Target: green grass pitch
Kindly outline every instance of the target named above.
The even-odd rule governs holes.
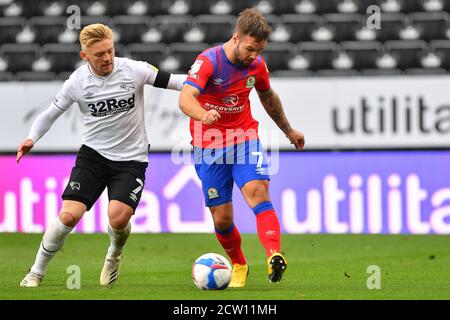
[[[288,261],[288,267],[281,284],[268,283],[265,254],[255,234],[242,234],[244,251],[251,269],[246,288],[217,291],[203,291],[194,287],[191,278],[191,267],[194,260],[203,253],[214,252],[226,255],[213,234],[132,234],[125,248],[122,262],[121,275],[113,288],[99,287],[99,277],[109,240],[107,234],[70,234],[63,249],[50,263],[46,277],[40,288],[20,288],[19,283],[32,263],[41,238],[40,234],[0,234],[0,300],[31,299],[98,299],[197,300],[203,299],[212,300],[260,299],[265,300],[342,299],[450,299],[450,236],[435,235],[282,235],[282,245]],[[68,277],[67,268],[72,265],[80,266],[81,273],[81,288],[69,290],[66,285]],[[366,280],[374,274],[366,272],[371,264],[380,267],[380,289],[368,289]]]

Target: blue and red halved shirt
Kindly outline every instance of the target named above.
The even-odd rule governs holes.
[[[255,88],[260,91],[270,90],[269,71],[263,58],[259,55],[248,67],[232,63],[227,57],[221,44],[203,51],[197,58],[191,68],[185,83],[195,87],[201,92],[197,100],[205,110],[215,109],[222,116],[217,122],[210,126],[204,125],[200,121],[190,120],[190,128],[192,139],[192,144],[197,147],[208,148],[218,148],[240,143],[245,141],[258,139],[258,122],[252,117],[249,97],[251,90]]]

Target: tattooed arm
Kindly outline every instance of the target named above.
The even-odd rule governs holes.
[[[266,111],[279,128],[284,132],[286,136],[294,145],[296,149],[303,149],[305,141],[303,133],[296,130],[291,127],[287,118],[283,110],[281,101],[277,93],[271,88],[266,91],[257,91],[260,100],[262,104]]]

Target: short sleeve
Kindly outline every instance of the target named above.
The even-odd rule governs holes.
[[[184,83],[193,86],[202,92],[204,89],[210,77],[212,76],[214,69],[213,65],[209,59],[205,56],[199,55],[191,67],[186,80]]]
[[[53,101],[53,104],[58,108],[63,111],[67,111],[73,103],[78,102],[75,83],[75,81],[72,75],[71,77],[65,81],[62,87],[58,92],[55,97]]]
[[[132,67],[133,70],[136,77],[137,82],[140,84],[146,84],[153,85],[156,78],[156,76],[159,70],[154,66],[146,62],[142,61],[138,61],[132,60],[130,58],[129,62]]]
[[[269,71],[265,61],[261,56],[261,62],[258,66],[257,81],[256,79],[255,88],[259,91],[266,91],[270,89]]]

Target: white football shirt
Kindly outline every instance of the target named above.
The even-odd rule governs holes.
[[[63,111],[69,110],[73,103],[78,102],[85,128],[83,135],[82,143],[92,148],[106,158],[115,161],[133,161],[147,162],[148,142],[145,126],[143,92],[145,84],[153,85],[159,70],[148,63],[125,58],[115,57],[113,72],[105,76],[98,76],[94,74],[88,64],[83,65],[73,72],[54,99],[53,104]]]

